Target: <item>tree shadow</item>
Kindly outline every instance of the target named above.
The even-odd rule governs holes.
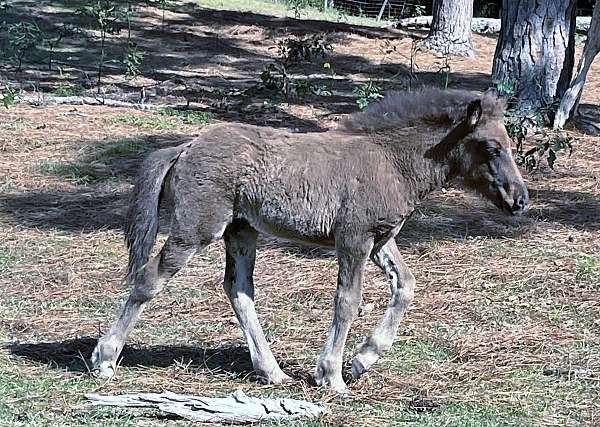
[[[68,231],[89,231],[103,229],[118,229],[122,227],[126,207],[128,203],[130,186],[144,158],[148,153],[158,149],[182,144],[189,141],[193,137],[179,134],[164,134],[160,135],[150,135],[104,141],[94,141],[84,146],[78,158],[72,161],[62,161],[42,164],[46,174],[56,176],[77,184],[75,189],[70,191],[58,190],[49,190],[0,195],[0,212],[17,223],[34,227],[40,226],[46,229],[56,229]]]
[[[139,347],[127,344],[122,351],[119,362],[119,366],[130,367],[144,367],[165,368],[182,363],[192,369],[205,370],[212,372],[223,372],[243,378],[253,375],[253,369],[248,349],[238,343],[233,343],[224,346],[212,347],[181,345],[164,345],[144,347]],[[85,373],[89,371],[89,359],[98,340],[90,337],[83,337],[64,341],[33,343],[14,343],[4,346],[12,355],[25,359],[32,362],[48,365],[56,369]]]
[[[197,103],[226,121],[239,121],[241,115],[246,123],[320,131],[317,121],[302,120],[273,105],[279,102],[294,105],[308,105],[327,110],[332,114],[344,114],[356,111],[354,84],[348,77],[359,71],[380,80],[383,90],[404,89],[415,83],[405,63],[377,64],[358,55],[330,54],[337,76],[345,79],[310,78],[312,84],[330,86],[335,95],[319,96],[309,93],[305,96],[285,99],[278,93],[264,89],[259,76],[265,65],[274,61],[275,51],[268,52],[265,47],[276,38],[288,35],[300,36],[321,32],[338,42],[352,33],[380,39],[389,38],[397,40],[405,35],[384,29],[326,21],[283,18],[254,13],[206,9],[192,3],[170,4],[165,28],[157,24],[160,10],[143,6],[132,22],[133,39],[141,52],[145,52],[141,70],[145,78],[140,82],[120,78],[124,73],[124,65],[120,62],[128,48],[125,35],[107,39],[104,73],[110,83],[103,86],[106,97],[136,103],[142,98],[149,104],[157,101],[179,104]],[[14,73],[7,54],[0,58],[0,68],[7,79],[20,82],[28,89],[32,87],[52,95],[57,87],[68,84],[84,88],[89,96],[94,90],[99,54],[99,40],[89,37],[68,37],[63,40],[63,47],[55,51],[55,61],[62,69],[45,70],[47,51],[39,51],[38,64],[28,72]],[[92,17],[74,13],[77,8],[90,4],[84,1],[43,0],[39,2],[20,1],[3,13],[3,20],[9,23],[33,20],[50,35],[56,33],[63,23],[71,23],[87,30],[94,27]],[[450,86],[481,90],[490,86],[490,76],[464,73],[450,73]],[[445,85],[445,77],[439,73],[417,72],[418,84]],[[305,63],[297,66],[297,76],[323,75],[323,68],[315,64]],[[6,37],[0,37],[0,50],[6,51]],[[227,63],[227,75],[214,72]],[[257,36],[240,38],[245,32],[256,32]],[[409,35],[418,38],[418,32]]]
[[[165,27],[142,19],[152,18],[156,21],[160,12],[157,8],[142,7],[131,21],[132,39],[145,55],[142,65],[143,74],[156,80],[163,90],[173,96],[186,95],[199,89],[197,80],[201,79],[205,88],[226,90],[233,87],[242,88],[259,82],[260,70],[272,57],[240,43],[236,36],[245,26],[255,28],[266,35],[259,42],[283,35],[301,35],[318,33],[341,33],[334,36],[339,39],[343,34],[360,33],[367,36],[381,38],[396,38],[400,37],[383,29],[334,22],[283,18],[249,12],[225,11],[206,9],[192,3],[168,5],[168,10],[177,15],[168,17]],[[93,87],[101,46],[96,38],[86,34],[64,36],[59,47],[53,54],[54,60],[66,72],[44,69],[50,52],[47,46],[30,49],[26,56],[27,64],[37,76],[26,73],[15,73],[10,62],[8,37],[0,37],[0,51],[6,53],[0,56],[0,65],[8,79],[20,81],[30,81],[42,90],[51,90],[58,85],[71,81]],[[8,25],[20,22],[35,22],[45,33],[45,37],[50,41],[65,23],[87,31],[95,28],[94,18],[74,11],[90,3],[80,0],[18,1],[2,12],[2,20]],[[104,72],[105,76],[124,75],[125,67],[120,62],[128,50],[127,37],[121,36],[107,38],[105,49],[106,57]],[[212,64],[219,66],[224,63],[243,79],[237,82],[227,78],[212,77],[208,74],[190,76],[190,71]],[[139,88],[135,83],[113,81],[112,86],[135,97]],[[192,95],[210,98],[214,94],[216,102],[219,94],[211,90]],[[127,32],[126,24],[122,20],[117,26],[121,35]],[[68,77],[69,69],[81,77]],[[133,4],[145,5],[144,1],[132,1]],[[180,87],[182,81],[185,88]]]
[[[549,222],[554,222],[575,227],[582,230],[591,231],[596,231],[600,230],[600,200],[594,194],[590,193],[575,191],[547,190],[549,189],[541,190],[532,189],[530,192],[530,197],[543,205],[534,213],[538,221]]]
[[[89,2],[79,1],[43,0],[38,2],[28,1],[17,2],[3,12],[2,19],[7,25],[0,29],[0,53],[0,68],[7,79],[22,82],[25,87],[30,83],[42,91],[51,91],[60,84],[75,83],[91,88],[96,84],[95,80],[100,56],[100,44],[97,38],[90,35],[89,30],[95,29],[94,18],[75,12],[79,7],[89,6]],[[154,79],[160,90],[168,93],[170,97],[196,95],[198,75],[189,71],[209,65],[227,63],[239,76],[262,69],[261,65],[271,57],[241,46],[237,40],[225,31],[193,31],[197,23],[190,19],[169,21],[165,28],[135,18],[131,21],[132,39],[137,45],[138,51],[145,53],[141,68],[143,74]],[[50,71],[46,65],[49,54],[48,47],[41,44],[27,51],[24,71],[16,73],[10,55],[9,38],[5,27],[18,22],[35,22],[44,33],[44,37],[51,41],[56,36],[64,23],[89,32],[71,34],[63,38],[60,45],[53,54],[55,66]],[[128,49],[127,36],[107,37],[105,48],[105,63],[103,73],[105,77],[124,75],[126,67],[121,62]],[[104,86],[107,96],[117,96],[125,101],[139,96],[140,85],[126,81],[114,81]],[[239,85],[224,78],[210,78],[204,86],[209,88],[226,90]],[[117,26],[121,34],[127,31],[125,23],[121,21]],[[139,18],[156,17],[148,12],[139,13]],[[197,95],[206,97],[211,95],[212,90]],[[223,26],[230,27],[235,23],[223,21]],[[260,19],[274,18],[260,15]],[[254,80],[259,81],[259,71]],[[215,102],[220,93],[215,93]],[[259,20],[253,25],[261,25]]]
[[[492,238],[517,237],[534,228],[537,221],[554,222],[590,231],[600,230],[600,200],[590,193],[531,189],[531,198],[543,202],[543,207],[532,210],[528,216],[516,218],[504,215],[486,201],[472,201],[473,207],[460,206],[451,201],[435,199],[424,201],[407,222],[398,238],[400,243],[405,246],[434,239],[442,241],[455,241],[470,237],[482,236]],[[7,221],[27,227],[75,232],[122,228],[129,196],[127,188],[116,192],[112,186],[103,190],[86,188],[69,192],[61,191],[53,192],[49,191],[4,195],[0,197],[0,211]],[[289,242],[277,244],[293,256],[319,258],[330,255],[330,251]],[[161,211],[161,231],[168,231],[168,209]]]
[[[186,3],[171,10],[187,14],[185,19],[170,21],[174,24],[185,24],[191,21],[211,26],[216,29],[228,28],[234,26],[259,26],[268,31],[270,37],[285,34],[305,35],[317,32],[329,33],[333,32],[337,33],[358,34],[366,37],[398,39],[402,34],[411,35],[410,31],[403,32],[401,31],[391,32],[387,29],[346,23],[312,19],[303,19],[265,15],[247,11],[242,13],[234,11],[207,9],[192,3]]]
[[[128,202],[131,184],[143,158],[150,152],[160,148],[179,145],[190,140],[192,136],[181,134],[161,134],[122,139],[91,141],[80,152],[80,157],[74,160],[53,163],[47,172],[76,184],[71,190],[45,190],[22,193],[3,192],[0,196],[0,213],[7,222],[27,227],[75,232],[109,229],[121,229]],[[529,216],[518,218],[506,217],[490,204],[469,193],[463,197],[463,204],[434,193],[422,203],[404,227],[398,241],[408,244],[434,239],[443,240],[459,240],[469,236],[483,236],[495,238],[506,236],[515,237],[532,228],[536,221],[555,222],[592,231],[600,230],[600,200],[592,193],[551,190],[538,190],[530,188],[530,198],[540,207],[532,209]],[[281,246],[300,256],[321,257],[323,253],[310,249],[297,249],[297,244],[286,244]],[[163,232],[167,230],[169,210],[163,208],[161,212]]]
[[[186,370],[199,371],[204,371],[214,374],[224,373],[228,376],[260,383],[261,378],[255,373],[248,348],[240,342],[234,342],[218,346],[165,345],[147,346],[125,345],[119,357],[118,366],[123,367],[138,368],[167,368],[179,365],[186,366]],[[30,343],[14,343],[4,346],[12,356],[18,357],[33,363],[42,364],[58,370],[80,373],[90,373],[89,360],[98,340],[90,337],[81,337],[62,341]],[[293,359],[278,360],[281,368],[293,378],[315,386],[314,378],[301,367],[301,363]]]
[[[91,141],[80,152],[80,157],[72,161],[54,162],[46,173],[54,175],[76,184],[72,190],[47,190],[19,193],[6,192],[0,196],[0,212],[6,221],[22,226],[76,232],[106,229],[121,229],[128,201],[131,184],[144,157],[150,152],[160,148],[179,145],[189,141],[193,136],[181,134],[161,134],[122,139]],[[489,203],[469,193],[465,196],[463,205],[435,193],[425,200],[405,225],[399,238],[408,244],[432,239],[447,240],[459,240],[468,235],[494,237],[511,236],[515,237],[534,226],[536,220],[559,223],[593,231],[600,230],[600,201],[591,193],[554,190],[537,190],[531,187],[530,196],[541,208],[532,210],[529,216],[517,219],[503,215]],[[162,230],[167,230],[169,209],[161,209]],[[298,255],[320,257],[321,252],[301,249]],[[284,247],[292,248],[298,245],[292,244]]]
[[[476,196],[467,192],[464,197],[467,203],[445,199],[434,196],[424,201],[415,211],[403,227],[397,238],[399,245],[407,247],[420,243],[430,241],[458,241],[474,237],[484,237],[494,239],[507,238],[518,238],[535,227],[535,219],[529,216],[517,217],[510,217],[501,212],[489,202],[480,199]]]

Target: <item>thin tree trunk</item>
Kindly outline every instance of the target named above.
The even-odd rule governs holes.
[[[471,41],[471,22],[473,15],[473,0],[434,0],[433,5],[433,14],[431,28],[428,36],[423,43],[426,48],[446,54],[470,57],[476,56]]]
[[[578,67],[577,72],[562,99],[555,116],[554,123],[554,129],[562,129],[567,120],[572,116],[576,115],[580,97],[586,80],[587,74],[594,59],[600,51],[600,3],[596,2],[588,33],[588,35]]]
[[[502,25],[495,54],[492,74],[494,80],[501,81],[512,84],[515,88],[517,96],[524,105],[536,108],[547,106],[564,94],[570,81],[574,64],[575,24],[576,0],[503,0],[501,15]]]
[[[101,35],[101,51],[99,64],[98,68],[97,89],[97,93],[100,94],[101,92],[101,81],[103,69],[105,53],[105,44],[106,34],[103,29]]]

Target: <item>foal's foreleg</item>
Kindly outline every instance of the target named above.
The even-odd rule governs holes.
[[[151,259],[146,266],[143,273],[136,279],[129,297],[118,319],[104,336],[100,338],[91,358],[93,368],[101,377],[112,377],[116,371],[116,365],[118,357],[121,352],[127,338],[147,303],[161,291],[164,285],[175,273],[181,269],[196,250],[197,247],[169,238],[158,255]]]
[[[344,347],[351,324],[358,314],[358,309],[361,299],[361,290],[365,265],[372,247],[372,242],[368,241],[352,246],[341,244],[336,244],[339,267],[337,290],[334,305],[334,316],[318,361],[315,374],[315,379],[318,385],[330,386],[339,393],[346,394],[348,390],[342,378],[342,368]]]
[[[372,259],[384,272],[390,284],[391,292],[391,298],[385,313],[374,330],[362,345],[352,362],[352,374],[355,379],[359,377],[375,363],[383,353],[390,349],[393,343],[400,323],[407,308],[413,299],[415,283],[415,279],[405,263],[399,251],[393,237],[378,251],[372,255]]]
[[[226,246],[226,267],[224,283],[224,288],[233,308],[248,345],[253,366],[255,373],[264,381],[268,383],[280,384],[291,379],[280,368],[271,351],[259,322],[255,309],[253,275],[255,260],[257,232],[246,223],[242,222],[234,222],[226,230],[224,235]]]

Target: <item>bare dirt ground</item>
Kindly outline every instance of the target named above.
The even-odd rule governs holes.
[[[130,182],[143,155],[157,147],[178,144],[194,135],[209,117],[192,120],[135,109],[86,106],[18,104],[0,112],[0,340],[0,425],[174,425],[182,422],[148,411],[92,409],[85,405],[84,392],[115,393],[162,390],[219,396],[240,389],[254,395],[282,395],[327,402],[331,408],[323,420],[292,425],[597,425],[600,421],[600,239],[600,140],[572,130],[566,131],[576,140],[573,156],[560,156],[554,171],[545,169],[526,176],[533,201],[528,217],[516,220],[505,217],[487,203],[454,187],[433,195],[417,210],[398,241],[417,279],[417,292],[394,347],[367,376],[350,385],[355,397],[347,401],[311,384],[311,374],[330,319],[337,265],[332,253],[267,239],[261,240],[256,269],[258,311],[281,365],[298,380],[288,387],[259,385],[253,376],[249,356],[221,286],[224,262],[223,246],[216,243],[194,259],[150,305],[124,351],[118,377],[106,383],[87,375],[87,360],[98,336],[106,329],[129,291],[118,286],[127,260],[121,230]],[[164,31],[158,9],[140,6],[134,22],[133,37],[146,52],[142,77],[126,81],[120,69],[111,67],[105,80],[106,96],[136,102],[145,86],[148,103],[187,104],[212,114],[210,121],[235,121],[311,130],[334,127],[340,116],[357,109],[351,92],[354,84],[375,78],[384,90],[405,88],[410,78],[410,39],[380,29],[205,9],[192,3],[176,3],[167,11]],[[287,101],[257,87],[263,66],[273,60],[275,40],[324,30],[334,49],[328,59],[332,72],[310,63],[302,71],[330,88],[334,94]],[[91,94],[97,43],[92,38],[73,39],[57,57],[62,71],[46,71],[43,64],[29,63],[18,74],[9,60],[0,61],[0,76],[30,92],[33,86],[50,98],[62,87],[77,88],[79,94]],[[474,36],[477,60],[451,59],[450,88],[484,89],[489,86],[495,38]],[[375,308],[356,320],[348,346],[347,360],[387,305],[387,284],[374,266],[369,266],[363,296]],[[16,2],[8,21],[34,16],[44,28],[79,18],[65,1]],[[415,71],[420,83],[441,84],[442,59],[423,52],[417,54]],[[596,112],[600,103],[600,63],[594,63],[582,101]],[[116,55],[123,50],[123,34],[110,36],[109,51]]]

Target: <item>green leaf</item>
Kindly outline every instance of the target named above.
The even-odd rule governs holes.
[[[16,92],[9,86],[7,86],[5,90],[2,94],[2,102],[5,108],[7,109],[16,102],[17,96]]]

